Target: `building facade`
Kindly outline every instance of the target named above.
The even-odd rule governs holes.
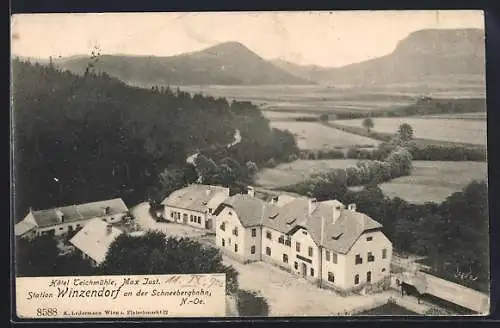
[[[15,226],[15,233],[16,237],[25,238],[33,238],[37,236],[46,235],[60,236],[83,228],[91,219],[98,218],[110,223],[120,222],[129,210],[121,198],[115,199],[62,207],[45,210],[35,210],[30,209],[28,214],[19,222]]]
[[[313,199],[301,197],[292,198],[288,196],[282,202],[274,198],[267,202],[254,197],[253,189],[251,189],[247,195],[234,195],[221,204],[215,213],[217,217],[216,238],[218,246],[227,254],[245,263],[253,261],[262,261],[282,268],[323,287],[343,291],[351,291],[375,284],[389,277],[392,254],[392,244],[382,232],[382,225],[364,214],[357,211],[355,204],[350,204],[347,208],[337,200],[318,202]]]
[[[164,208],[164,216],[167,221],[189,225],[198,228],[211,230],[215,230],[213,213],[218,206],[229,196],[229,188],[214,186],[197,184],[193,184],[175,191],[162,201]]]

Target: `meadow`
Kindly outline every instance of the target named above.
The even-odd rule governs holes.
[[[487,179],[487,162],[459,162],[437,161],[413,161],[412,175],[394,179],[389,182],[383,183],[379,186],[387,197],[392,198],[396,196],[413,203],[440,202],[453,193],[462,190],[470,181]],[[298,160],[291,163],[281,164],[274,168],[265,169],[260,171],[255,181],[256,185],[270,189],[276,189],[304,181],[314,174],[327,172],[334,169],[350,167],[356,165],[357,160],[347,159],[337,160]],[[351,187],[350,190],[358,190],[363,187]]]
[[[288,122],[271,121],[271,126],[283,130],[288,130],[296,136],[298,146],[301,149],[317,150],[322,149],[347,148],[358,145],[378,145],[380,141],[370,138],[346,132],[328,127],[315,122],[296,122],[292,121]]]
[[[487,125],[485,120],[466,120],[438,118],[425,118],[405,117],[403,118],[373,118],[374,126],[372,130],[376,132],[385,133],[395,133],[400,125],[404,123],[410,124],[413,129],[415,138],[429,139],[448,142],[467,143],[478,145],[486,145],[487,139],[487,135],[486,131]],[[352,120],[335,120],[334,123],[338,125],[352,127],[362,127],[363,119],[354,119]]]
[[[280,164],[274,168],[267,168],[260,171],[257,176],[255,182],[257,186],[272,189],[294,184],[307,180],[311,175],[319,173],[324,173],[337,168],[347,168],[356,164],[357,160],[345,159],[340,159],[338,160],[297,160],[293,162]]]
[[[380,187],[386,196],[391,197],[399,197],[413,203],[440,202],[453,193],[461,190],[469,183],[474,180],[483,180],[487,179],[487,163],[483,162],[456,162],[434,161],[413,161],[413,170],[410,176],[396,178],[388,182],[381,184]]]

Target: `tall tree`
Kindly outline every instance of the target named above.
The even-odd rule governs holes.
[[[368,117],[364,119],[362,124],[364,125],[362,126],[366,128],[369,133],[370,131],[374,126],[374,122],[372,118],[370,117]]]

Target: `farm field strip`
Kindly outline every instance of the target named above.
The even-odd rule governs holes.
[[[387,197],[399,197],[413,203],[440,202],[453,193],[459,191],[473,180],[480,180],[487,179],[487,162],[423,161],[413,161],[413,168],[412,175],[394,179],[379,186]],[[274,168],[266,169],[260,171],[255,181],[256,185],[271,189],[276,189],[305,181],[313,174],[329,172],[334,169],[354,166],[358,160],[344,159],[335,160],[298,160],[291,163],[281,164]],[[361,187],[351,187],[352,190],[359,190]]]
[[[271,121],[271,126],[283,130],[288,130],[296,136],[298,145],[300,149],[332,149],[336,147],[350,147],[356,145],[378,145],[380,141],[331,128],[325,126],[314,122],[275,122]]]
[[[415,138],[429,139],[449,142],[468,143],[478,145],[486,145],[487,138],[486,129],[486,121],[474,120],[467,120],[447,119],[441,118],[437,119],[423,118],[406,117],[402,118],[373,118],[374,126],[373,131],[377,132],[394,134],[402,123],[407,123],[412,126]],[[335,120],[334,123],[341,126],[352,127],[362,127],[363,119],[354,119],[352,120]]]
[[[313,174],[329,172],[334,169],[351,167],[356,164],[357,160],[349,159],[340,159],[336,160],[297,160],[291,163],[283,163],[274,168],[267,168],[260,171],[256,179],[256,185],[267,188],[274,188],[287,186],[307,180]]]

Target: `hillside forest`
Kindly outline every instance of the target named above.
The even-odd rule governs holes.
[[[120,197],[129,205],[142,201],[147,197],[158,199],[166,196],[172,187],[196,181],[200,173],[216,171],[218,183],[236,187],[251,179],[257,168],[285,161],[298,152],[293,135],[270,127],[258,108],[250,103],[233,101],[198,94],[194,95],[167,87],[144,89],[129,86],[105,73],[95,73],[88,71],[82,76],[59,70],[52,65],[33,64],[15,59],[12,64],[13,86],[14,191],[16,219],[24,216],[29,208],[39,209]],[[203,152],[201,172],[186,162],[186,157],[197,152]],[[243,140],[232,148],[226,147],[233,139],[235,129],[239,129]],[[166,183],[173,179],[175,183]]]

